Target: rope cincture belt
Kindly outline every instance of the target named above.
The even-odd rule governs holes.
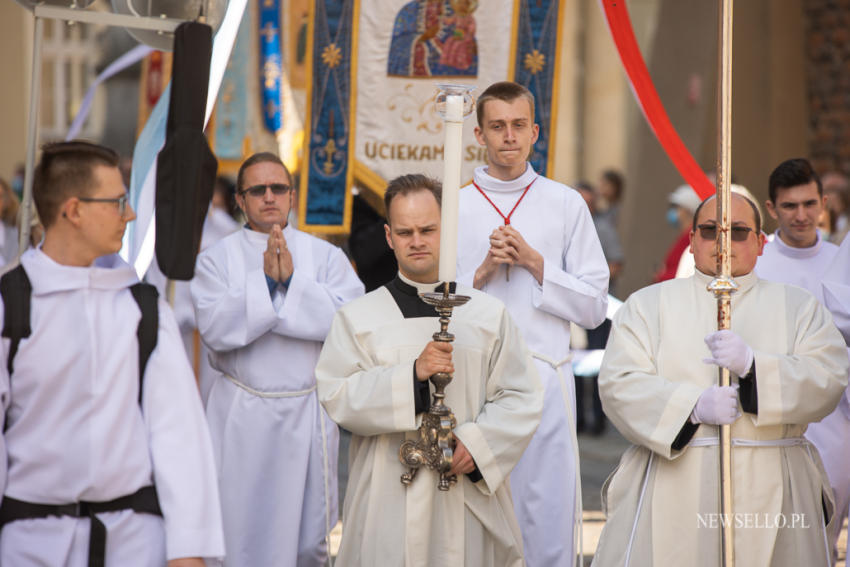
[[[317,385],[315,384],[309,388],[303,390],[293,391],[288,391],[270,392],[257,390],[240,381],[229,375],[225,374],[223,376],[236,386],[255,396],[263,398],[288,398],[305,396],[317,390]]]
[[[732,447],[789,447],[794,446],[809,445],[810,443],[805,437],[790,437],[764,440],[758,440],[742,438],[731,438]],[[700,437],[691,440],[689,444],[692,447],[713,447],[719,445],[719,437]]]
[[[20,520],[46,518],[52,516],[66,516],[78,518],[90,518],[91,523],[89,540],[88,567],[105,567],[105,552],[107,531],[104,524],[95,515],[101,513],[125,510],[162,516],[155,486],[146,486],[132,494],[104,502],[92,502],[82,501],[77,503],[62,505],[51,505],[26,502],[4,496],[0,508],[0,528],[8,523]]]

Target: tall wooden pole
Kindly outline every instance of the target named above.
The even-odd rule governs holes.
[[[730,183],[731,161],[731,129],[732,101],[731,97],[733,0],[720,0],[719,22],[718,107],[717,196],[717,222],[719,226],[717,233],[717,275],[709,286],[717,300],[717,330],[731,329],[731,295],[738,287],[731,277],[731,227],[730,218],[731,196]],[[720,425],[720,509],[722,521],[721,548],[721,566],[734,567],[734,540],[731,432],[731,425]],[[721,386],[729,386],[731,381],[729,369],[719,368],[719,382]]]

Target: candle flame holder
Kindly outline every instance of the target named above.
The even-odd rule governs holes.
[[[433,375],[429,378],[434,387],[432,403],[428,411],[423,415],[417,440],[406,440],[399,449],[399,458],[402,464],[409,468],[408,472],[401,475],[401,481],[406,487],[412,483],[419,469],[424,466],[439,473],[438,490],[446,491],[457,482],[457,476],[448,474],[452,466],[454,441],[453,430],[457,424],[456,419],[450,408],[444,403],[446,386],[454,379],[451,374],[441,372]],[[433,340],[441,342],[453,342],[455,337],[447,331],[453,308],[465,304],[471,297],[449,293],[449,284],[445,283],[443,293],[425,293],[420,295],[423,301],[434,307],[440,316],[440,331],[433,334]]]
[[[468,117],[475,109],[475,100],[472,95],[471,92],[477,88],[473,85],[442,83],[437,84],[439,91],[435,98],[435,104],[436,112],[445,120],[448,118],[446,108],[447,100],[449,96],[459,96],[463,97],[462,119]]]

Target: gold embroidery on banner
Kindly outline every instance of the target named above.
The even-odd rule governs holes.
[[[260,33],[264,38],[267,43],[271,43],[277,35],[278,31],[276,27],[272,23],[268,22],[262,29]]]
[[[540,72],[544,67],[546,62],[545,59],[545,55],[535,48],[531,53],[526,53],[524,60],[524,67],[534,75]]]
[[[324,64],[331,69],[333,69],[337,67],[341,61],[342,57],[340,48],[335,43],[331,43],[326,46],[322,53],[321,57]]]
[[[440,134],[443,129],[443,121],[435,111],[434,95],[430,95],[423,100],[419,99],[411,92],[414,87],[413,83],[408,83],[402,91],[389,98],[387,105],[387,110],[394,113],[399,111],[401,120],[408,124],[415,124],[416,131],[424,131],[431,134]]]
[[[282,73],[281,70],[280,61],[278,57],[272,56],[267,59],[264,64],[263,69],[264,84],[267,89],[274,89],[276,81],[280,79]]]

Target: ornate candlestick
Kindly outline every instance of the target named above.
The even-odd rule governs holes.
[[[434,385],[433,400],[428,412],[424,414],[419,430],[419,440],[407,440],[400,447],[399,458],[403,465],[410,467],[410,471],[401,475],[401,482],[406,485],[411,484],[421,466],[425,466],[440,473],[438,489],[446,492],[457,480],[456,475],[449,475],[453,457],[453,430],[457,423],[454,415],[449,407],[444,404],[445,389],[454,377],[450,374],[441,372],[430,376],[430,382]],[[440,331],[433,334],[433,340],[443,342],[452,342],[455,336],[447,331],[453,308],[465,304],[471,297],[449,293],[449,287],[447,284],[443,293],[426,293],[419,296],[428,304],[433,305],[440,316]]]
[[[456,279],[458,220],[458,194],[460,186],[463,120],[474,111],[474,100],[470,94],[474,87],[463,85],[439,84],[440,91],[435,100],[436,109],[445,122],[444,169],[442,194],[439,278],[444,284],[444,293],[426,293],[419,296],[427,303],[434,306],[440,317],[441,330],[433,335],[433,341],[452,342],[455,337],[447,331],[453,308],[465,304],[471,297],[449,293],[449,284]],[[407,440],[400,446],[399,457],[402,464],[410,468],[408,472],[401,475],[401,482],[405,485],[411,484],[421,466],[425,466],[440,473],[439,490],[446,491],[457,481],[456,476],[448,474],[452,466],[453,450],[453,430],[457,423],[454,415],[444,402],[446,386],[452,381],[452,375],[445,373],[436,373],[429,378],[434,387],[433,401],[420,426],[418,440]]]

